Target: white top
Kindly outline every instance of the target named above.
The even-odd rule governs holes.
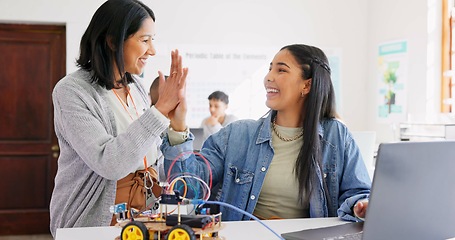
[[[109,91],[108,98],[109,103],[114,113],[116,124],[118,134],[125,132],[129,125],[146,111],[149,107],[144,105],[143,101],[141,101],[140,95],[136,88],[129,88],[130,93],[127,97],[127,103],[122,105],[123,100],[119,99],[114,92],[114,90]],[[157,161],[162,154],[159,148],[161,143],[158,139],[150,149],[150,151],[146,154],[148,166],[156,165]],[[143,161],[140,161],[137,167],[137,170],[141,170],[145,169]],[[157,114],[157,116],[163,116],[163,122],[169,121],[161,114]],[[126,108],[129,111],[125,111],[125,106]]]

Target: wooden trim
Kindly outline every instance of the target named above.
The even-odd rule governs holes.
[[[452,77],[443,75],[445,72],[451,70],[452,66],[451,62],[452,48],[452,19],[449,9],[448,0],[443,0],[442,3],[442,48],[441,46],[442,51],[441,56],[442,56],[441,67],[441,89],[440,110],[444,113],[452,112],[451,105],[444,104],[444,99],[451,98],[451,85]]]

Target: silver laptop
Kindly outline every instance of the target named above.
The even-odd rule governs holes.
[[[455,141],[436,141],[432,142],[406,142],[381,144],[379,148],[369,207],[364,228],[363,239],[446,239],[455,237]]]
[[[433,142],[409,142],[387,143],[380,144],[377,157],[375,171],[369,205],[361,239],[368,240],[420,239],[424,240],[431,239],[447,239],[455,237],[455,141],[435,141]],[[343,235],[353,235],[354,228],[358,227],[358,223],[347,223],[351,227],[340,225],[327,228],[314,229],[282,234],[285,239],[345,239]],[[311,238],[307,237],[311,230]],[[315,230],[319,230],[316,237]]]

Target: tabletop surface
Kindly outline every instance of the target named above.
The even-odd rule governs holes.
[[[223,228],[219,233],[220,236],[227,240],[233,239],[237,240],[248,239],[279,239],[274,233],[258,222],[254,221],[234,221],[232,222],[222,222]],[[302,219],[272,220],[263,221],[267,226],[278,234],[306,229],[316,228],[348,223],[338,218],[304,218]],[[97,227],[75,228],[63,228],[57,229],[56,237],[55,240],[75,240],[86,239],[109,240],[113,240],[121,233],[121,227]]]

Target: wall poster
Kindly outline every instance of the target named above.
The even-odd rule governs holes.
[[[406,120],[407,100],[406,86],[408,79],[408,70],[407,72],[408,62],[407,41],[396,41],[394,42],[390,42],[379,45],[378,60],[378,92],[377,96],[378,112],[377,117],[379,122],[390,123],[394,123]]]

